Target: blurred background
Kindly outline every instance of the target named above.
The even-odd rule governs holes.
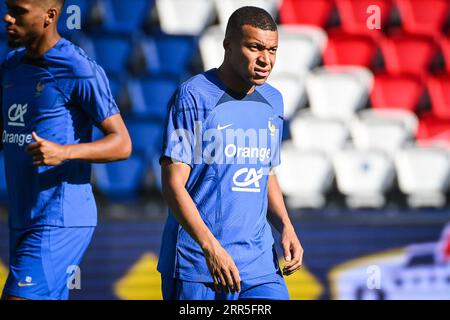
[[[301,271],[286,279],[292,299],[450,299],[450,191],[450,0],[66,0],[66,9],[60,21],[61,34],[81,47],[105,69],[115,98],[125,119],[134,143],[133,155],[125,162],[93,165],[93,179],[99,211],[99,225],[81,267],[81,289],[70,292],[73,299],[160,299],[160,281],[156,266],[167,208],[160,194],[159,156],[167,101],[179,84],[195,74],[220,65],[223,57],[222,41],[227,20],[234,10],[245,5],[259,6],[270,12],[279,24],[279,46],[277,62],[269,82],[283,93],[285,108],[285,122],[282,163],[277,172],[290,214],[305,250],[304,265]],[[8,261],[7,198],[2,153],[0,153],[0,289],[6,279]],[[4,57],[7,51],[5,30],[0,28],[0,57]],[[1,3],[0,16],[4,16],[5,6]],[[78,21],[81,28],[73,30]]]

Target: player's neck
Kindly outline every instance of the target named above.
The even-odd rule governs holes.
[[[31,43],[26,45],[27,53],[28,56],[35,57],[40,57],[56,45],[61,38],[59,34],[55,29],[47,34],[44,34]]]
[[[219,79],[224,85],[228,89],[235,93],[241,95],[245,95],[252,94],[255,90],[255,85],[249,84],[244,81],[239,76],[235,74],[231,68],[226,66],[224,62],[217,70],[217,75]]]

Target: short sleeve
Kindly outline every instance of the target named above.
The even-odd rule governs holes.
[[[168,106],[168,115],[166,119],[163,140],[163,148],[160,159],[165,157],[180,162],[186,163],[192,167],[195,159],[194,155],[195,149],[195,138],[196,130],[195,126],[196,122],[195,109],[195,99],[192,94],[192,93],[183,88],[179,88],[175,93],[171,99]]]
[[[104,71],[100,66],[93,64],[93,75],[89,77],[78,79],[76,81],[73,94],[73,98],[91,118],[96,126],[108,118],[120,112],[118,107],[112,95],[109,83]]]
[[[274,136],[272,140],[272,146],[273,153],[272,151],[271,167],[273,168],[279,166],[281,163],[281,156],[280,156],[283,137],[284,122],[283,109],[284,111],[283,104],[283,100],[282,95],[278,93],[278,97],[275,101],[274,110],[273,123],[275,131]]]

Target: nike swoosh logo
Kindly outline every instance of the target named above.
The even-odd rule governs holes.
[[[222,126],[218,125],[217,128],[218,131],[224,130],[225,129],[233,125],[234,124],[230,124],[228,125]]]
[[[25,283],[19,282],[18,285],[20,287],[28,287],[36,285],[35,283]]]

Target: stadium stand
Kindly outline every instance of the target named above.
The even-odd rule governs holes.
[[[283,0],[280,7],[280,20],[283,25],[311,25],[323,28],[327,26],[331,18],[335,4],[333,0],[305,0],[301,1],[293,0]]]

